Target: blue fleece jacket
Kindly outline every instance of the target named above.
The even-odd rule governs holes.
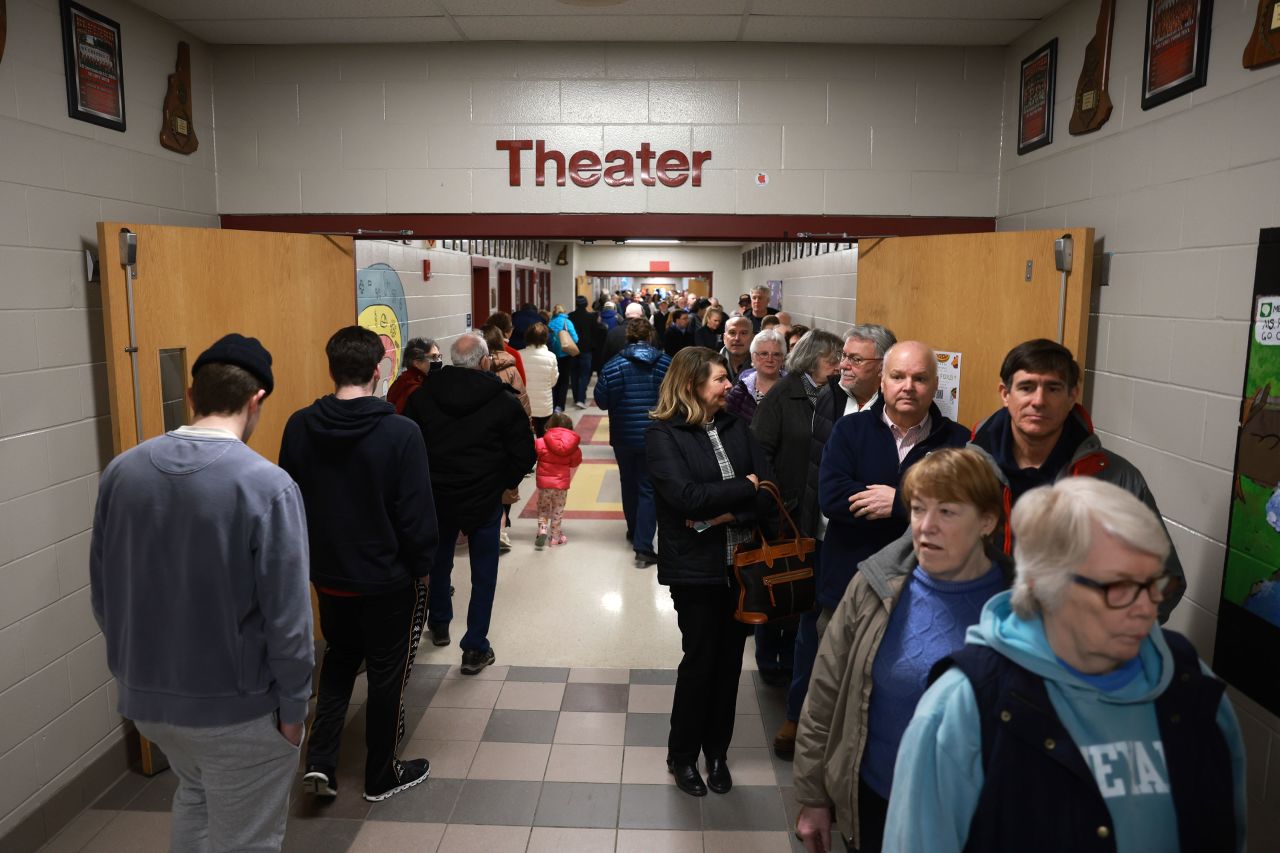
[[[993,597],[984,608],[981,621],[969,629],[965,642],[992,648],[1043,679],[1054,710],[1092,770],[1113,821],[1118,852],[1179,850],[1178,829],[1153,701],[1168,687],[1173,671],[1172,656],[1157,625],[1141,646],[1137,666],[1108,679],[1083,678],[1063,667],[1049,645],[1041,618],[1025,620],[1012,613],[1010,591]],[[923,696],[904,735],[894,773],[893,788],[882,853],[959,853],[964,847],[984,783],[980,724],[975,694],[967,678],[955,667],[941,676]],[[1245,827],[1244,749],[1238,721],[1225,694],[1215,719],[1231,751],[1237,827]],[[1240,833],[1239,852],[1244,850],[1244,831]]]
[[[308,539],[301,491],[288,475],[227,432],[184,427],[145,442],[117,456],[101,475],[90,553],[91,599],[95,617],[105,636],[109,668],[119,683],[119,713],[129,719],[196,727],[233,725],[278,711],[282,723],[299,723],[306,720],[314,659],[308,571]]]

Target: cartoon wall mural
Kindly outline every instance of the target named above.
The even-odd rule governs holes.
[[[1280,713],[1280,681],[1274,677],[1274,668],[1266,672],[1264,663],[1280,655],[1280,228],[1261,231],[1244,387],[1240,407],[1240,421],[1213,668],[1222,676],[1275,713]]]
[[[404,342],[408,339],[408,311],[403,283],[394,269],[385,263],[376,263],[357,270],[357,304],[358,324],[377,333],[384,343],[385,356],[380,366],[381,378],[374,394],[385,396],[388,386],[399,374]]]

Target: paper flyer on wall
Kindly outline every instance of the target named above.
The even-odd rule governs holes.
[[[937,351],[938,386],[934,401],[944,416],[958,422],[961,364],[962,358],[960,352]]]

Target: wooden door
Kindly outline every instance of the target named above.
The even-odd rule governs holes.
[[[125,228],[137,234],[137,267],[133,286],[142,440],[165,432],[165,402],[169,403],[170,424],[189,421],[190,411],[175,410],[173,394],[162,393],[162,367],[181,369],[179,391],[185,391],[194,359],[220,336],[233,331],[258,338],[272,355],[275,389],[262,408],[261,419],[248,445],[272,462],[277,459],[282,430],[290,414],[333,389],[324,354],[325,343],[336,329],[355,322],[356,310],[353,244],[351,238],[100,222],[98,228],[113,442],[116,453],[137,445],[133,375],[129,354],[127,274],[120,261],[120,231]]]
[[[352,238],[99,222],[98,236],[113,445],[117,454],[192,419],[185,395],[193,362],[215,340],[232,331],[258,338],[272,355],[275,385],[248,445],[273,463],[277,460],[283,427],[292,413],[333,389],[323,348],[333,332],[356,321],[354,252]],[[137,235],[136,270],[133,291],[139,408],[135,408],[134,374],[129,352],[128,272],[121,266],[120,235],[123,228]],[[162,755],[141,737],[141,762],[144,773],[153,774],[167,767]],[[317,640],[321,638],[318,618],[313,618]]]
[[[1083,368],[1088,364],[1088,312],[1092,282],[1094,233],[1090,227],[1062,230],[871,239],[861,240],[858,251],[856,317],[858,323],[879,323],[891,329],[899,340],[920,339],[936,349],[961,353],[959,422],[970,428],[999,408],[999,369],[1006,353],[1016,344],[1034,338],[1058,339],[1061,275],[1055,268],[1054,240],[1068,233],[1073,237],[1074,267],[1067,277],[1065,298],[1061,305],[1065,330],[1061,341],[1074,355]]]
[[[471,327],[479,326],[490,315],[490,285],[489,270],[487,266],[472,266],[471,305]]]
[[[498,271],[498,310],[508,314],[512,314],[512,271],[510,267],[500,267]],[[522,270],[517,274],[523,276]]]
[[[690,278],[687,282],[687,288],[690,293],[705,298],[711,296],[711,281],[706,278]]]

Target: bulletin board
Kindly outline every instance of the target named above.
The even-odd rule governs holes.
[[[1280,714],[1280,682],[1276,679],[1274,665],[1265,665],[1280,653],[1280,227],[1261,231],[1255,274],[1245,380],[1239,410],[1239,426],[1228,534],[1213,666],[1215,672],[1274,713]]]
[[[958,422],[970,428],[1001,407],[999,369],[1007,352],[1018,343],[1035,338],[1057,340],[1063,275],[1055,268],[1054,239],[1070,234],[1073,242],[1073,269],[1067,274],[1065,299],[1061,300],[1064,329],[1063,342],[1084,369],[1088,363],[1088,317],[1094,265],[1094,232],[1091,227],[1059,230],[865,239],[859,242],[856,303],[856,322],[881,324],[891,329],[899,340],[919,339],[937,350],[960,355]]]

